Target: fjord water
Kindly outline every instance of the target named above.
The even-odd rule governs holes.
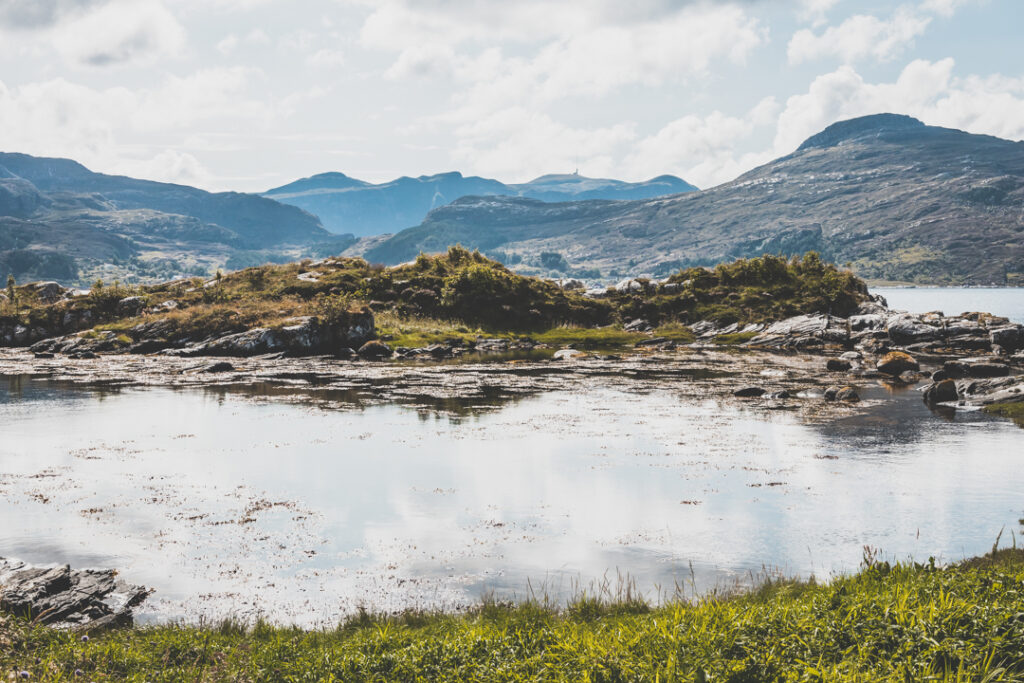
[[[872,293],[882,294],[892,309],[905,310],[912,313],[924,313],[934,311],[940,311],[949,316],[971,311],[987,312],[1006,317],[1017,323],[1024,323],[1024,288],[899,287],[883,288],[871,288]]]
[[[141,617],[154,620],[263,616],[306,625],[327,624],[358,608],[459,607],[489,594],[522,598],[534,591],[559,600],[576,590],[628,575],[644,594],[701,591],[746,582],[767,566],[789,574],[824,576],[857,569],[865,546],[879,548],[885,558],[950,561],[987,551],[1003,528],[1007,543],[1024,507],[1024,429],[978,412],[930,412],[915,390],[864,389],[867,412],[808,424],[792,412],[757,410],[738,401],[694,400],[671,390],[634,393],[627,382],[598,385],[586,393],[550,392],[526,399],[444,414],[395,405],[325,407],[302,396],[265,398],[228,390],[96,389],[22,377],[0,378],[0,555],[32,562],[118,568],[125,578],[157,589]]]

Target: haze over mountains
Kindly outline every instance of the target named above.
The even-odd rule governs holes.
[[[813,249],[868,278],[951,284],[1024,284],[1024,143],[931,126],[906,116],[881,114],[837,123],[805,141],[795,152],[703,192],[670,175],[639,184],[556,174],[515,186],[456,173],[406,178],[375,186],[334,172],[306,178],[258,196],[236,193],[211,193],[189,187],[95,173],[70,160],[0,153],[0,274],[81,283],[98,276],[155,280],[309,256],[363,254],[373,262],[398,263],[457,243],[486,252],[527,273],[553,275],[568,274],[604,281],[629,275],[664,275],[681,267],[767,253],[798,253]],[[329,232],[324,225],[366,233],[406,221],[413,225],[395,234],[362,240]],[[625,201],[624,196],[673,193]],[[320,217],[288,202],[320,212]]]
[[[686,265],[710,265],[725,260],[764,253],[797,253],[813,249],[840,263],[850,262],[861,277],[932,283],[979,284],[1024,284],[1024,143],[931,126],[904,115],[880,114],[837,123],[805,141],[797,151],[744,174],[732,182],[699,192],[631,202],[588,201],[551,204],[518,197],[467,197],[432,211],[421,225],[403,231],[367,250],[367,259],[396,264],[457,242],[519,263],[541,265],[541,254],[561,256],[568,272],[599,272],[604,278],[645,273],[661,276]]]
[[[262,250],[280,252],[336,240],[314,216],[302,210],[254,195],[230,192],[212,193],[190,187],[95,173],[74,161],[0,153],[0,274],[14,273],[18,279],[51,278],[65,282],[88,281],[92,276],[161,278],[191,273],[207,274],[235,255]]]
[[[633,200],[694,191],[696,187],[674,176],[663,175],[644,182],[632,183],[610,179],[594,179],[574,174],[554,174],[542,176],[527,183],[506,184],[496,180],[472,176],[467,177],[457,172],[415,177],[402,177],[386,183],[373,184],[335,172],[315,175],[265,192],[264,196],[302,208],[320,217],[325,227],[335,233],[350,233],[360,237],[395,232],[420,224],[429,211],[465,196],[492,196],[497,195],[532,198],[549,202],[559,202],[588,199]]]

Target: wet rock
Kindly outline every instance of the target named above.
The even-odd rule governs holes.
[[[78,360],[82,360],[95,359],[99,357],[95,352],[86,350],[87,351],[78,351],[68,354],[68,359]]]
[[[372,340],[362,345],[358,350],[358,354],[361,358],[369,360],[380,360],[391,357],[393,352],[390,346],[383,342],[378,340]]]
[[[172,345],[168,341],[160,339],[147,339],[131,345],[128,349],[128,353],[142,355],[156,353],[168,348]]]
[[[909,370],[916,371],[920,369],[919,364],[913,357],[906,353],[897,351],[893,351],[886,354],[877,364],[877,370],[881,372],[895,377]]]
[[[438,344],[434,344],[424,349],[425,353],[436,359],[441,359],[453,357],[452,348],[446,345]]]
[[[826,363],[826,370],[833,372],[843,372],[851,369],[852,365],[849,361],[841,359],[834,359],[829,359]]]
[[[55,357],[55,354],[51,352],[38,352],[34,353],[34,357],[38,359],[51,359]]]
[[[31,619],[43,624],[67,628],[77,628],[89,630],[132,625],[132,610],[144,601],[151,591],[141,586],[132,586],[117,578],[117,573],[112,570],[73,570],[68,566],[48,568],[36,568],[23,563],[0,558],[0,585],[5,586],[0,598],[0,609],[20,617]]]
[[[670,339],[663,337],[655,337],[639,341],[635,343],[634,347],[638,348],[651,347],[674,348],[675,344]]]
[[[787,390],[782,390],[768,394],[767,393],[767,398],[774,399],[786,399],[793,398],[793,395]]]
[[[858,351],[849,351],[845,352],[839,356],[840,359],[848,361],[852,363],[857,362],[863,359],[863,354]]]
[[[559,361],[572,360],[576,360],[586,356],[586,354],[578,350],[570,348],[560,349],[553,354],[553,360]]]
[[[231,372],[235,370],[235,367],[230,362],[224,361],[216,362],[202,368],[197,372],[206,373],[216,373]]]
[[[944,370],[938,370],[932,373],[931,378],[935,383],[940,382],[950,378],[949,374]]]
[[[353,349],[348,347],[341,347],[336,349],[334,353],[334,357],[341,360],[348,360],[353,358],[357,356],[357,352]]]
[[[936,382],[928,386],[924,391],[923,398],[926,403],[931,404],[957,401],[959,397],[956,382],[951,379],[946,379]]]
[[[858,392],[852,387],[848,386],[842,388],[835,394],[835,401],[854,402],[861,401]]]
[[[491,339],[478,339],[473,344],[473,350],[480,352],[504,352],[509,350],[509,342],[507,339],[493,338]]]
[[[943,371],[947,377],[960,379],[965,378],[983,378],[1004,377],[1010,375],[1010,368],[1006,364],[981,361],[969,361],[956,360],[944,362]]]
[[[738,389],[733,392],[733,396],[738,397],[745,398],[760,397],[766,394],[766,390],[760,387],[751,386]]]

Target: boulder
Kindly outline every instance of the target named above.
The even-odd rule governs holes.
[[[835,400],[847,402],[856,402],[860,400],[859,394],[857,392],[853,387],[848,386],[842,388],[836,393]]]
[[[642,280],[632,278],[620,281],[613,287],[616,291],[621,293],[642,292],[646,290],[646,285]]]
[[[1012,325],[990,329],[989,334],[990,343],[1003,347],[1009,353],[1013,353],[1024,348],[1024,328],[1018,325]]]
[[[920,369],[919,364],[913,357],[906,353],[897,351],[887,353],[876,365],[878,371],[895,377],[909,370],[916,371]]]
[[[0,598],[0,609],[20,617],[31,619],[38,623],[63,628],[95,630],[105,627],[132,625],[132,610],[144,601],[152,591],[143,587],[130,585],[117,578],[117,572],[113,570],[73,570],[67,565],[50,568],[36,568],[23,563],[0,558],[0,585],[5,586]]]
[[[834,386],[829,386],[824,390],[823,395],[824,400],[829,401],[835,401],[838,394],[842,387]]]
[[[751,386],[738,389],[733,392],[733,396],[744,398],[760,397],[767,393],[764,388]]]
[[[146,307],[146,300],[142,297],[136,296],[132,296],[121,299],[118,303],[117,308],[118,315],[128,317],[132,317],[140,315]]]
[[[908,315],[894,315],[887,320],[886,327],[889,337],[894,344],[900,345],[937,340],[943,335],[943,330],[936,326],[926,324],[916,317]]]
[[[952,402],[958,400],[958,394],[956,382],[951,379],[946,379],[933,383],[926,388],[923,395],[924,401],[929,404]]]
[[[652,325],[645,319],[635,319],[625,324],[623,329],[628,332],[646,332],[653,329]]]
[[[1010,367],[1004,364],[981,361],[972,361],[952,360],[944,363],[942,370],[948,378],[984,378],[1005,377],[1010,374]]]
[[[66,294],[69,290],[60,285],[59,283],[51,281],[31,283],[25,286],[34,292],[40,302],[50,304],[65,298]]]
[[[851,370],[852,365],[848,360],[831,358],[826,363],[826,370],[833,372],[843,372]]]
[[[358,354],[361,358],[371,360],[381,360],[391,357],[393,352],[389,345],[379,340],[371,340],[362,345],[358,350]]]

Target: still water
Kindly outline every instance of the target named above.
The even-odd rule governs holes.
[[[307,402],[285,402],[221,390],[98,390],[21,377],[0,377],[0,555],[34,562],[118,568],[126,578],[158,589],[141,616],[154,620],[264,614],[278,621],[310,625],[330,623],[361,605],[376,609],[467,605],[487,594],[522,598],[531,592],[557,598],[626,575],[649,597],[680,591],[688,594],[748,581],[765,568],[806,576],[856,570],[865,546],[878,547],[886,558],[949,561],[987,551],[1002,528],[1007,544],[1024,510],[1024,429],[977,412],[931,413],[913,388],[895,393],[876,385],[863,390],[867,412],[809,425],[792,412],[756,410],[738,401],[696,400],[671,389],[637,394],[626,382],[600,384],[584,394],[559,391],[497,405],[458,418],[394,405],[324,409]]]
[[[974,311],[988,312],[1009,318],[1011,321],[1024,324],[1024,288],[966,288],[944,287],[921,287],[919,288],[871,288],[872,293],[880,294],[886,298],[891,308],[905,310],[914,313],[923,313],[938,310],[947,315],[956,315],[963,312]]]

